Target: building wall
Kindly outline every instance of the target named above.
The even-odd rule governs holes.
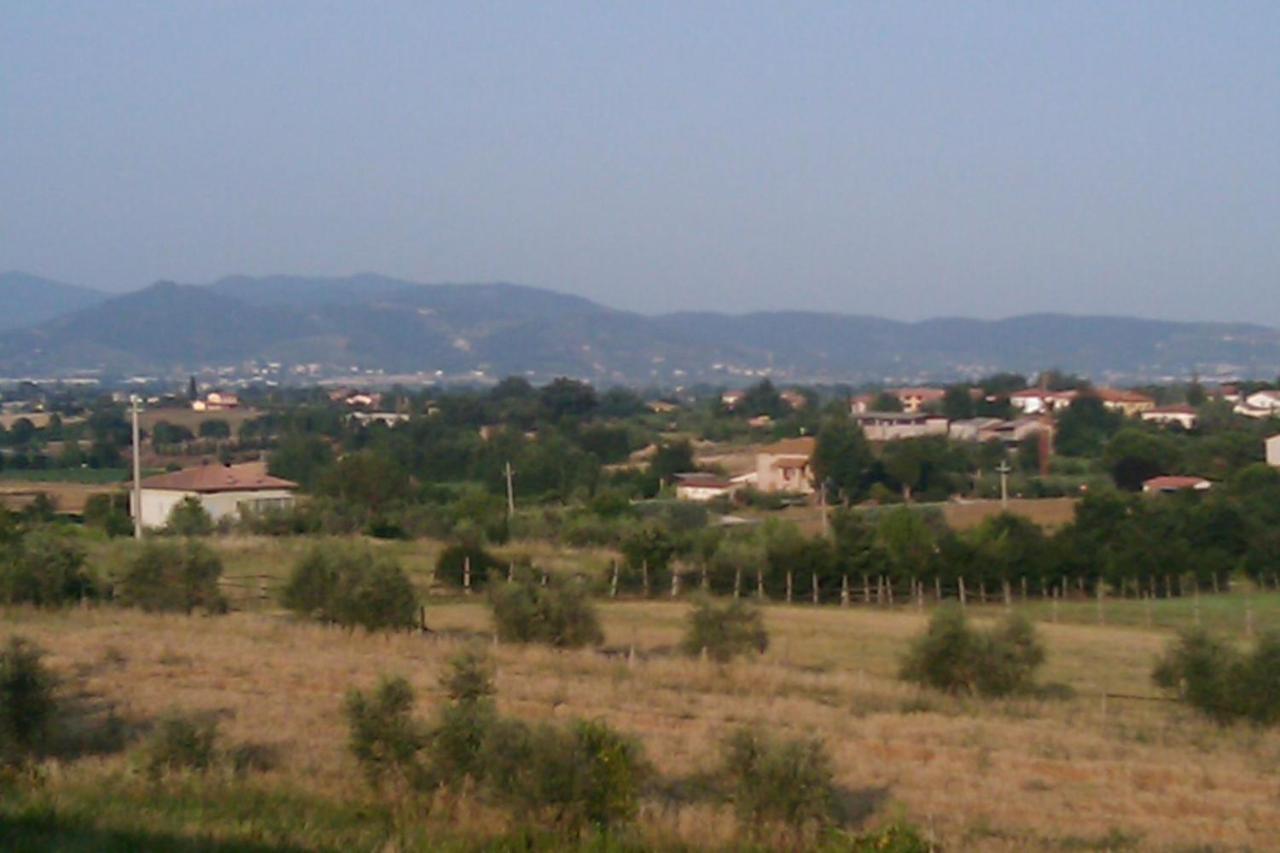
[[[247,505],[250,509],[259,510],[269,507],[285,508],[294,504],[295,497],[292,491],[280,489],[224,492],[208,494],[171,490],[142,489],[142,523],[144,527],[156,528],[165,526],[174,507],[188,497],[197,498],[215,523],[226,516],[239,518],[241,504]]]
[[[795,460],[795,456],[781,456],[773,454],[761,453],[757,455],[757,473],[756,488],[764,492],[781,492],[811,494],[814,490],[811,480],[811,473],[807,460],[803,467],[778,467],[776,463],[780,460]]]
[[[1266,461],[1270,466],[1280,467],[1280,434],[1267,439],[1265,444],[1266,448]]]

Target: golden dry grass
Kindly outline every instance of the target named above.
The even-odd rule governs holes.
[[[660,773],[678,777],[713,766],[720,738],[739,723],[758,722],[781,734],[821,736],[829,746],[841,783],[874,805],[873,821],[902,813],[950,850],[1014,850],[1133,841],[1141,849],[1269,849],[1280,832],[1280,783],[1273,772],[1280,755],[1280,735],[1241,728],[1218,729],[1171,703],[1100,698],[1103,691],[1150,696],[1149,665],[1169,635],[1135,628],[1042,624],[1050,655],[1044,678],[1076,689],[1075,699],[965,702],[918,691],[894,679],[898,655],[924,621],[917,613],[770,606],[766,612],[773,643],[767,655],[723,667],[666,653],[680,636],[685,605],[653,602],[602,605],[607,648],[637,651],[633,664],[622,654],[495,646],[501,710],[526,719],[602,718],[641,739]],[[126,717],[148,719],[171,708],[220,713],[228,739],[277,745],[284,762],[260,783],[340,799],[367,797],[344,746],[343,696],[350,687],[369,687],[383,674],[405,675],[418,690],[423,715],[442,699],[435,682],[448,658],[472,632],[487,636],[490,618],[482,604],[439,604],[428,611],[434,635],[369,636],[294,622],[279,613],[241,613],[219,618],[155,616],[105,608],[46,614],[21,609],[3,614],[7,629],[29,636],[50,651],[52,664],[80,686],[111,700]],[[700,846],[733,845],[734,824],[726,808],[697,802],[670,808],[654,803],[641,814],[641,833]],[[88,759],[51,777],[53,786],[78,774],[108,773],[126,758]],[[501,818],[452,816],[480,834],[501,830]]]
[[[12,510],[19,510],[30,504],[40,494],[44,494],[55,501],[58,511],[77,514],[82,513],[89,498],[96,494],[106,494],[119,493],[124,489],[124,485],[111,485],[13,480],[0,481],[0,505]]]

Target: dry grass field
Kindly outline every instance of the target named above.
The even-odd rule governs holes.
[[[44,482],[32,480],[9,479],[0,481],[0,505],[11,510],[20,510],[35,500],[38,495],[43,493],[53,500],[60,512],[79,514],[83,512],[86,503],[91,496],[96,494],[121,492],[126,486],[118,485],[66,482]]]
[[[926,617],[913,611],[769,606],[765,613],[773,644],[765,655],[725,666],[674,656],[687,605],[662,601],[602,604],[606,651],[565,651],[492,644],[488,611],[479,601],[453,601],[428,607],[433,633],[372,636],[298,623],[272,610],[215,617],[154,616],[108,608],[46,613],[18,609],[3,613],[4,628],[31,637],[47,650],[68,694],[78,694],[138,728],[171,709],[215,714],[228,742],[266,745],[279,757],[276,768],[248,778],[179,779],[158,790],[135,771],[130,749],[45,768],[40,783],[22,796],[21,814],[57,814],[77,825],[90,842],[110,836],[149,843],[193,837],[310,849],[405,849],[494,836],[507,828],[508,818],[462,798],[414,815],[417,835],[389,843],[386,808],[371,798],[345,749],[342,700],[349,687],[370,687],[383,674],[405,675],[416,687],[423,716],[443,698],[435,682],[448,658],[467,641],[490,644],[498,664],[499,705],[504,712],[528,719],[600,718],[640,738],[662,777],[677,780],[715,765],[719,739],[739,723],[758,722],[781,734],[821,736],[831,751],[840,781],[871,825],[905,816],[947,850],[1116,849],[1168,850],[1271,849],[1280,833],[1280,734],[1213,726],[1175,703],[1123,697],[1154,697],[1148,678],[1152,660],[1171,634],[1155,628],[1040,623],[1050,652],[1043,680],[1072,688],[1073,698],[976,701],[953,699],[904,685],[895,678],[898,657]],[[678,798],[648,800],[639,819],[639,840],[654,847],[733,848],[742,843],[727,806]]]

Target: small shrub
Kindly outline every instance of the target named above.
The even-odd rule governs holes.
[[[56,607],[79,601],[83,598],[96,596],[97,586],[85,568],[85,554],[83,549],[71,536],[50,528],[37,528],[0,549],[0,603],[13,604],[23,603],[43,607]]]
[[[464,542],[450,545],[443,550],[437,560],[434,576],[437,582],[461,590],[465,584],[464,580],[469,561],[471,589],[481,589],[487,584],[490,573],[501,570],[502,565],[498,559],[478,544]]]
[[[206,536],[212,533],[214,529],[214,523],[210,515],[198,499],[194,497],[187,497],[172,507],[166,521],[165,532],[181,536]]]
[[[155,781],[168,772],[181,771],[202,773],[210,769],[216,761],[218,734],[216,721],[212,719],[200,719],[176,713],[172,713],[159,721],[157,727],[143,748],[143,767],[148,776]]]
[[[371,785],[378,789],[389,781],[403,790],[421,786],[423,772],[418,755],[426,742],[426,734],[419,722],[412,717],[414,694],[408,682],[402,678],[383,679],[371,696],[354,689],[347,696],[345,710],[349,728],[349,747]]]
[[[577,833],[587,826],[606,831],[634,818],[642,788],[651,771],[637,743],[600,722],[578,722],[568,729],[547,725],[530,726],[508,720],[495,727],[486,747],[491,791],[520,815],[537,815],[559,828]]]
[[[913,826],[900,820],[886,826],[862,833],[850,839],[848,850],[852,853],[932,853],[936,848]]]
[[[576,581],[540,584],[527,573],[522,573],[510,583],[495,584],[490,590],[490,600],[499,638],[508,642],[540,642],[558,647],[571,648],[600,644],[603,640],[603,634],[595,608],[584,585]]]
[[[757,729],[745,728],[732,733],[724,742],[722,772],[736,812],[742,822],[756,828],[772,824],[781,826],[795,832],[816,831],[830,826],[836,820],[837,800],[832,766],[821,741],[807,739],[779,740]]]
[[[768,648],[768,636],[761,611],[739,600],[735,600],[725,606],[718,606],[708,598],[698,602],[690,613],[681,647],[686,654],[698,655],[705,651],[716,662],[726,662],[736,656],[753,652],[763,653]]]
[[[1181,635],[1158,662],[1153,672],[1153,680],[1160,687],[1179,694],[1188,704],[1220,723],[1242,719],[1261,726],[1270,726],[1280,722],[1280,633],[1264,634],[1249,653],[1243,653],[1200,630],[1192,630]]]
[[[1020,616],[1012,615],[993,630],[986,632],[972,630],[960,609],[946,607],[935,612],[925,633],[915,641],[903,661],[900,675],[905,680],[953,693],[989,696],[1002,696],[1030,689],[1033,685],[1034,673],[1045,659],[1045,652],[1030,623]]]
[[[148,540],[127,561],[122,582],[122,599],[124,603],[149,611],[172,611],[189,613],[198,608],[211,612],[224,612],[227,605],[218,588],[218,580],[222,572],[222,563],[216,553],[202,543],[190,541],[180,543]]]
[[[282,593],[282,602],[286,608],[298,614],[351,628],[361,627],[369,631],[412,628],[417,624],[419,600],[417,592],[399,564],[389,556],[376,554],[367,549],[317,546],[303,556],[296,565]]]
[[[39,749],[45,739],[56,708],[54,695],[55,679],[43,664],[41,651],[23,638],[13,635],[0,653],[0,761],[7,763],[21,760]]]

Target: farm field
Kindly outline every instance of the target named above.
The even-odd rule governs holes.
[[[251,408],[238,408],[224,411],[200,412],[187,407],[171,407],[167,408],[142,408],[139,414],[139,423],[142,429],[149,432],[154,428],[155,424],[163,421],[173,425],[185,427],[195,433],[201,423],[207,420],[221,420],[227,422],[233,434],[237,433],[241,424],[260,415],[261,411]]]
[[[1148,679],[1152,662],[1172,634],[1160,627],[1088,624],[1091,603],[1064,603],[1058,624],[1039,623],[1050,655],[1041,680],[1070,689],[1070,698],[1026,698],[985,702],[951,698],[905,685],[894,678],[900,656],[927,616],[908,609],[766,606],[771,645],[766,654],[723,666],[674,655],[688,605],[663,601],[602,603],[606,639],[604,650],[564,651],[493,643],[488,611],[480,599],[428,603],[429,634],[366,635],[295,622],[272,607],[220,617],[149,615],[106,607],[48,613],[19,608],[3,613],[6,630],[30,637],[46,649],[68,695],[78,695],[88,718],[111,709],[126,733],[137,733],[170,709],[216,715],[228,743],[261,745],[277,757],[275,768],[241,779],[225,774],[180,779],[157,789],[134,770],[131,748],[82,758],[41,775],[39,784],[17,791],[0,808],[18,849],[45,849],[52,840],[80,839],[75,849],[97,849],[105,838],[149,846],[190,843],[195,825],[202,843],[248,849],[419,849],[444,845],[473,846],[511,829],[505,816],[464,798],[425,805],[391,837],[389,808],[371,796],[346,750],[342,700],[349,687],[369,688],[384,674],[403,675],[414,685],[423,717],[443,698],[436,681],[449,657],[469,642],[484,642],[497,658],[499,708],[523,719],[599,718],[639,738],[663,779],[684,779],[715,765],[719,739],[741,723],[758,722],[779,733],[822,737],[841,783],[867,826],[905,817],[947,850],[1099,849],[1103,850],[1269,849],[1280,828],[1280,735],[1241,727],[1217,727],[1155,694]],[[647,847],[735,848],[741,842],[728,807],[699,799],[676,786],[645,801],[634,839]],[[1251,596],[1259,629],[1280,624],[1280,595]],[[229,575],[269,556],[256,542],[238,565],[227,551]],[[1243,594],[1202,599],[1204,611],[1228,613]],[[1003,607],[969,608],[975,615],[1000,615]]]

